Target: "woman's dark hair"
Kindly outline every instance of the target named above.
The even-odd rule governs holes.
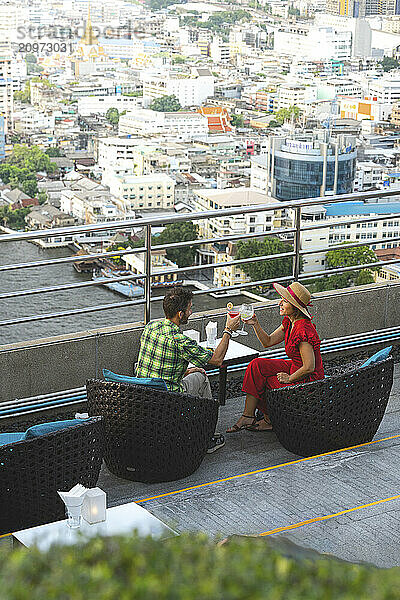
[[[292,304],[294,311],[294,318],[298,319],[299,318],[304,318],[309,319],[300,309],[293,305]]]
[[[178,312],[182,311],[184,312],[188,308],[189,304],[193,297],[192,291],[181,286],[176,286],[168,290],[163,300],[163,309],[166,317],[171,318],[175,317]]]

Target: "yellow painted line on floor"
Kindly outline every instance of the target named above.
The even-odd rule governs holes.
[[[141,503],[189,491],[216,484],[233,480],[260,473],[265,472],[287,466],[293,465],[312,460],[316,458],[327,456],[341,452],[366,446],[394,439],[400,437],[400,434],[399,434],[373,441],[360,444],[336,450],[331,451],[321,454],[271,466],[257,470],[244,473],[220,479],[173,491],[137,500],[134,502]]]
[[[12,535],[12,533],[6,533],[8,534],[4,534],[0,535],[0,538],[7,537]]]
[[[328,515],[321,516],[309,519],[292,525],[284,526],[271,530],[259,534],[259,536],[266,536],[271,535],[282,532],[287,531],[301,527],[305,525],[323,521],[342,515],[358,510],[359,510],[377,505],[400,498],[400,495],[396,495],[391,497],[375,501],[370,503],[347,509]]]

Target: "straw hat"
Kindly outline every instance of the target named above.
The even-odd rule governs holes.
[[[273,283],[273,286],[278,294],[297,308],[306,316],[311,319],[312,318],[306,307],[313,305],[310,303],[311,295],[307,288],[298,282],[295,281],[286,288],[278,283]]]

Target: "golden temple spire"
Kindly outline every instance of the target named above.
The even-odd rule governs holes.
[[[98,40],[93,31],[90,15],[90,1],[88,4],[88,13],[85,32],[83,37],[81,39],[81,43],[85,44],[86,45],[96,45],[98,44]]]

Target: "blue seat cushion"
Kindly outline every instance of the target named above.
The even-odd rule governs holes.
[[[43,435],[56,432],[62,429],[81,424],[88,419],[71,419],[61,421],[51,422],[35,425],[27,429],[25,433],[25,439],[30,439],[42,436]]]
[[[0,436],[0,446],[20,441],[24,439],[25,439],[25,432],[16,432],[12,433],[1,433]]]
[[[106,381],[120,383],[122,383],[145,386],[161,390],[168,390],[166,383],[163,379],[159,378],[139,378],[116,374],[112,372],[107,369],[103,369],[103,375]]]
[[[365,367],[370,365],[384,360],[388,358],[392,349],[392,345],[387,347],[377,352],[365,361],[361,366],[361,367]]]

